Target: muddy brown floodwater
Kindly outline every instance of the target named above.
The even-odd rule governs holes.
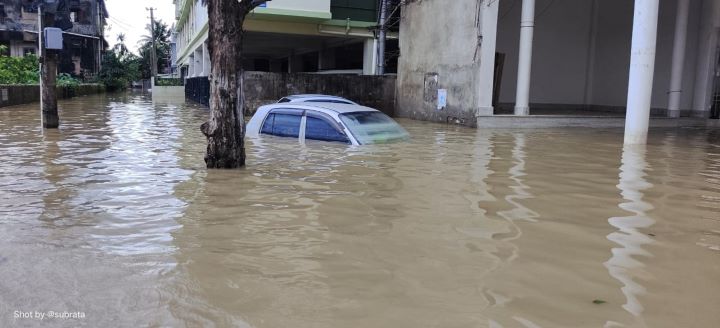
[[[354,147],[318,142],[301,145],[288,139],[268,138],[248,143],[248,167],[238,171],[207,171],[202,164],[205,141],[198,128],[209,112],[196,105],[154,104],[140,94],[89,96],[61,103],[61,130],[41,133],[37,104],[0,109],[0,326],[121,327],[587,327],[720,327],[720,131],[701,129],[653,130],[646,149],[622,149],[622,129],[512,130],[486,131],[400,119],[414,139],[407,143]],[[86,318],[18,318],[18,312],[81,312]]]

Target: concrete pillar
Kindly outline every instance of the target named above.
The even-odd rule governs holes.
[[[203,56],[202,47],[198,47],[195,51],[195,57],[194,55],[195,61],[195,76],[203,76]]]
[[[366,39],[364,43],[363,68],[363,75],[375,75],[377,71],[377,66],[378,52],[377,54],[378,47],[378,43],[377,39]]]
[[[692,116],[705,118],[709,117],[709,113],[713,91],[713,82],[718,52],[717,48],[718,44],[718,37],[720,26],[720,1],[712,0],[704,0],[702,6],[701,14],[698,53],[695,79]]]
[[[690,0],[678,0],[673,50],[671,74],[671,80],[669,92],[668,107],[668,116],[676,118],[680,116],[680,106],[682,91],[682,83],[684,72],[684,64],[685,58],[688,21],[689,8]]]
[[[194,54],[188,57],[188,77],[195,77],[195,65]]]
[[[523,0],[522,6],[521,23],[518,70],[516,100],[515,115],[529,115],[529,99],[531,71],[534,24],[535,0]]]
[[[633,27],[629,80],[624,143],[629,144],[645,144],[647,139],[655,62],[659,0],[635,0]]]
[[[211,72],[211,64],[209,52],[207,45],[207,42],[204,42],[203,45],[202,49],[203,57],[203,76],[209,76]]]
[[[477,116],[492,116],[494,113],[493,102],[495,61],[498,15],[499,1],[492,1],[482,7],[480,27],[479,33],[482,37],[482,44],[477,59],[478,63],[477,74],[475,80],[475,90],[477,105]]]

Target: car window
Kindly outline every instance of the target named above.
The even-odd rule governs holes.
[[[327,141],[336,142],[349,143],[348,138],[331,124],[323,119],[310,116],[306,116],[306,124],[305,139]]]
[[[261,133],[284,137],[299,137],[300,128],[302,116],[298,115],[288,114],[272,113],[267,116],[262,128]]]
[[[365,112],[359,112],[345,113],[340,115],[340,119],[347,127],[360,144],[369,144],[390,142],[409,138],[408,133],[392,119],[383,113],[379,112],[363,111]]]

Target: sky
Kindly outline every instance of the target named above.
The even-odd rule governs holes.
[[[107,23],[105,34],[106,39],[111,47],[117,43],[117,36],[123,32],[126,36],[125,44],[129,49],[137,54],[138,42],[143,35],[148,35],[146,28],[150,21],[150,12],[144,8],[155,7],[155,19],[163,22],[171,27],[175,20],[175,6],[172,0],[105,0],[109,16]]]

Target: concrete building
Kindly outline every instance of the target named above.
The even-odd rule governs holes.
[[[272,0],[254,10],[247,18],[245,25],[246,33],[244,41],[245,69],[251,71],[278,72],[292,72],[353,73],[371,75],[375,73],[377,64],[377,42],[373,26],[377,26],[377,0]],[[176,8],[177,55],[176,64],[183,77],[197,77],[208,76],[210,69],[210,61],[207,49],[208,27],[207,8],[198,0],[175,0]],[[397,39],[397,32],[390,37]]]
[[[718,55],[718,36],[720,29],[720,0],[579,0],[565,1],[543,0],[405,0],[400,28],[400,56],[397,90],[397,112],[401,116],[437,121],[453,120],[469,125],[489,126],[497,116],[510,115],[532,120],[536,114],[581,113],[597,116],[624,115],[626,107],[632,115],[637,108],[646,107],[655,116],[708,118],[712,104]],[[628,120],[643,120],[643,112],[637,117],[630,115]],[[447,104],[441,105],[446,90]]]
[[[108,13],[103,0],[59,0],[51,9],[57,11],[56,20],[67,19],[72,26],[63,33],[64,48],[59,57],[59,72],[72,74],[78,76],[90,76],[95,74],[99,71],[102,58],[102,52],[108,47],[103,37]],[[23,56],[29,54],[37,54],[38,10],[35,1],[11,0],[0,2],[0,44],[8,46],[10,56]]]

